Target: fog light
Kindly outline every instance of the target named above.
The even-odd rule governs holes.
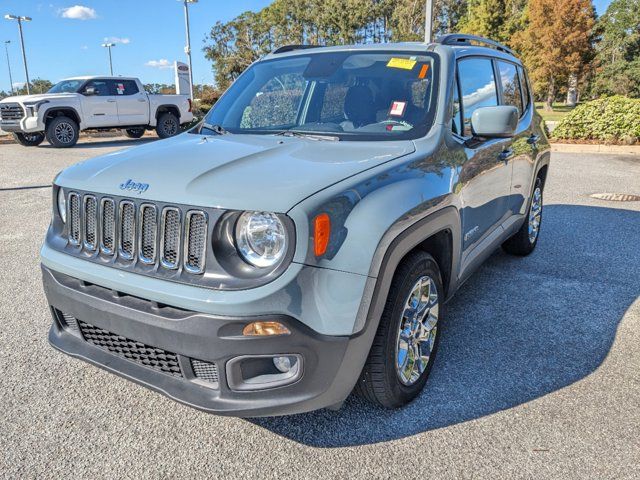
[[[287,373],[291,370],[292,364],[291,358],[287,356],[280,356],[278,357],[274,357],[273,360],[274,365],[279,371],[283,373]]]
[[[260,321],[256,322],[253,322],[245,326],[243,330],[243,336],[263,336],[284,335],[288,335],[291,333],[288,328],[279,322],[269,321],[264,322]]]

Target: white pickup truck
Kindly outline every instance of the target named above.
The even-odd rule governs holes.
[[[80,131],[91,129],[101,129],[122,128],[130,138],[140,138],[146,130],[154,128],[160,138],[167,138],[180,133],[180,126],[192,122],[191,101],[187,95],[151,95],[146,93],[139,79],[122,77],[76,77],[60,81],[45,94],[10,97],[0,101],[0,128],[6,132],[11,132],[19,143],[25,146],[38,146],[46,138],[52,146],[61,148],[73,146],[77,143]]]

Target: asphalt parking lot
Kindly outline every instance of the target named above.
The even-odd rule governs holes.
[[[640,478],[640,202],[622,203],[591,199],[589,194],[601,192],[640,193],[640,158],[610,155],[554,154],[547,184],[541,236],[537,251],[528,258],[514,258],[498,252],[470,279],[450,303],[439,354],[426,390],[413,404],[399,411],[383,411],[351,397],[339,412],[321,411],[298,416],[253,420],[216,417],[192,409],[53,350],[46,341],[50,317],[41,286],[38,253],[50,216],[51,200],[48,186],[59,169],[86,158],[140,143],[126,140],[99,140],[68,150],[0,145],[0,474],[4,478],[565,478]]]

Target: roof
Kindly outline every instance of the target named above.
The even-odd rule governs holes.
[[[61,79],[61,81],[72,80],[83,80],[102,79],[125,80],[139,80],[135,77],[123,76],[98,75],[97,75],[93,75],[89,76],[75,76]]]

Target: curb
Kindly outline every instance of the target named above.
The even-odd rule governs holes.
[[[640,145],[615,145],[593,144],[575,144],[555,143],[551,143],[551,151],[559,153],[579,153],[602,154],[633,155],[640,156]]]

